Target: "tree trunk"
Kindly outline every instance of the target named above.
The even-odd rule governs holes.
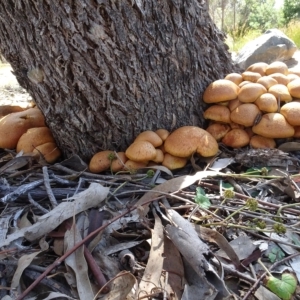
[[[203,111],[202,94],[209,83],[234,70],[230,56],[224,45],[224,36],[211,21],[204,0],[19,0],[14,1],[0,1],[0,51],[11,65],[19,82],[34,98],[37,105],[45,115],[46,121],[53,133],[58,144],[66,156],[76,152],[84,159],[88,159],[96,152],[104,149],[117,150],[125,150],[137,134],[144,130],[155,130],[162,127],[171,130],[184,125],[203,125]]]

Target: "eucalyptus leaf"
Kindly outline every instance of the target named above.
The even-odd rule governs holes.
[[[295,277],[291,274],[287,273],[283,273],[281,279],[281,280],[275,277],[268,277],[267,280],[266,286],[274,293],[279,297],[284,300],[290,300],[292,296],[296,289],[297,285],[297,281]]]
[[[196,203],[201,207],[207,209],[211,206],[211,203],[209,199],[206,195],[204,190],[200,187],[197,187],[196,190],[195,203]]]

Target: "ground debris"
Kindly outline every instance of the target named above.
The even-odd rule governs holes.
[[[1,297],[5,296],[11,299],[24,299],[29,296],[44,295],[41,299],[53,299],[61,297],[68,299],[112,299],[198,299],[209,295],[210,299],[225,298],[247,299],[253,294],[260,300],[266,288],[265,281],[268,277],[265,268],[276,274],[293,274],[299,283],[300,219],[300,188],[299,159],[296,155],[278,150],[261,150],[245,149],[236,153],[222,151],[213,163],[197,157],[184,169],[171,173],[158,168],[150,172],[146,168],[134,174],[92,174],[87,171],[82,161],[76,156],[64,162],[46,166],[35,162],[19,159],[14,163],[14,156],[10,153],[11,164],[5,152],[0,160],[0,168],[6,164],[9,168],[2,168],[0,179],[0,192],[2,212],[0,219],[0,234],[1,258],[0,265],[2,285]],[[232,279],[239,283],[232,286]]]

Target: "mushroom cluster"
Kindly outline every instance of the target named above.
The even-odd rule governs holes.
[[[44,117],[41,111],[37,107],[25,109],[18,106],[0,106],[0,148],[12,149],[16,149],[17,153],[21,151],[26,154],[31,153],[37,157],[42,156],[46,162],[51,163],[55,162],[60,157],[61,153],[57,146],[50,130],[46,125]]]
[[[128,170],[130,171],[145,167],[159,164],[164,166],[171,170],[181,168],[185,166],[191,156],[196,153],[204,157],[214,156],[218,151],[218,145],[215,139],[208,132],[201,128],[194,126],[185,126],[179,128],[170,134],[166,129],[159,129],[155,131],[145,131],[139,134],[130,146],[126,150],[125,152],[101,151],[95,154],[90,161],[89,166],[89,170],[94,173],[99,173],[109,169],[113,172],[117,172],[123,170]]]
[[[300,137],[300,68],[288,68],[284,62],[277,61],[270,64],[259,62],[248,67],[244,73],[230,73],[223,79],[216,80],[209,85],[205,91],[203,97],[204,102],[212,104],[204,113],[204,118],[210,120],[209,125],[206,130],[218,141],[220,141],[226,145],[235,148],[239,148],[249,144],[254,148],[276,148],[276,139],[281,138]]]

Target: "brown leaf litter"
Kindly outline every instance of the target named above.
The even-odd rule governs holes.
[[[294,274],[300,281],[300,251],[299,160],[299,144],[282,145],[281,149],[256,150],[252,149],[230,150],[223,148],[221,153],[213,160],[193,158],[188,166],[173,173],[161,168],[143,169],[137,173],[103,174],[88,173],[85,163],[77,156],[53,165],[49,165],[29,157],[3,151],[0,156],[0,202],[2,207],[0,221],[0,254],[1,286],[0,295],[2,299],[25,299],[29,297],[41,299],[231,299],[264,299],[266,293],[272,293],[264,286],[263,279],[267,274],[257,261],[261,259],[274,276],[288,272]]]

